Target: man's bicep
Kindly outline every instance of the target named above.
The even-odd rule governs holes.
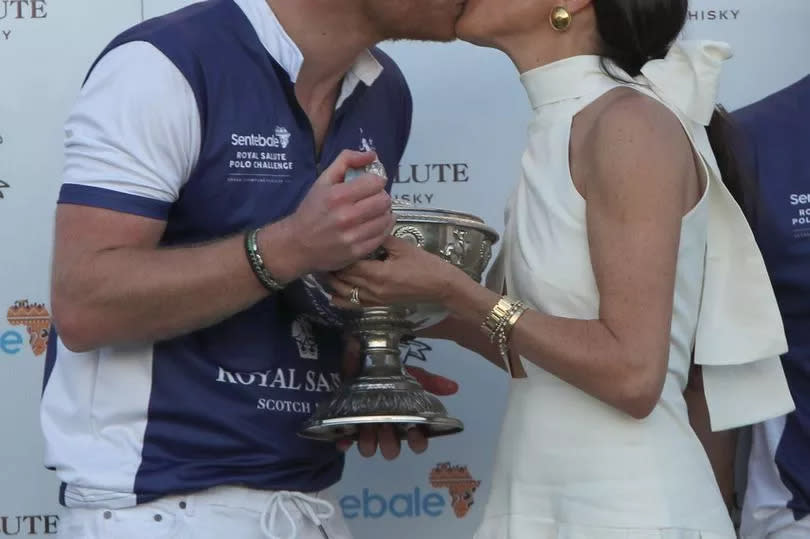
[[[200,147],[200,118],[193,92],[188,82],[173,63],[149,43],[133,42],[121,46],[107,53],[93,69],[65,126],[65,164],[60,202],[87,205],[154,218],[165,218],[196,164]]]
[[[54,263],[58,265],[60,261],[66,261],[72,254],[81,255],[97,253],[104,251],[129,247],[136,248],[156,248],[165,232],[166,221],[94,207],[72,204],[59,204],[56,211],[54,246]]]

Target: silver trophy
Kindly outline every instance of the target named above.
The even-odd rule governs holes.
[[[324,401],[300,431],[300,436],[327,441],[357,438],[359,426],[371,424],[393,424],[402,439],[412,427],[420,427],[430,437],[456,433],[463,430],[463,422],[449,416],[443,404],[433,395],[425,391],[417,381],[405,371],[401,357],[401,344],[414,336],[417,331],[439,323],[448,315],[439,305],[423,304],[367,307],[356,310],[342,310],[331,304],[329,291],[322,276],[308,275],[290,286],[284,294],[293,307],[314,323],[344,329],[361,343],[364,364],[361,373],[338,390],[331,399]],[[407,240],[458,267],[479,283],[491,258],[492,247],[498,240],[498,234],[477,217],[462,213],[437,209],[423,209],[394,203],[393,210],[397,220],[392,235]],[[380,165],[373,164],[366,169],[383,177],[384,171]],[[379,258],[386,255],[378,250],[373,256]]]

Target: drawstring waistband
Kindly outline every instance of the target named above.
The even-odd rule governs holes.
[[[286,491],[278,491],[271,494],[269,501],[260,518],[262,531],[268,539],[296,539],[298,531],[296,523],[287,506],[287,502],[291,502],[301,513],[304,517],[310,520],[321,532],[325,539],[329,539],[322,522],[332,517],[335,512],[333,505],[328,501],[304,494],[300,492]],[[290,532],[288,536],[277,535],[277,528],[280,515],[289,522]]]

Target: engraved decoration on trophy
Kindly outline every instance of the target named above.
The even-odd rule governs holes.
[[[365,306],[357,310],[340,310],[330,302],[331,295],[322,276],[312,274],[291,284],[284,292],[285,301],[301,316],[315,324],[340,328],[360,341],[364,360],[362,370],[359,375],[343,384],[332,397],[320,404],[314,415],[305,422],[300,432],[301,436],[327,441],[357,437],[360,425],[393,423],[399,436],[405,438],[410,428],[421,427],[428,436],[452,434],[463,430],[462,422],[450,416],[439,399],[424,390],[418,382],[405,371],[401,355],[402,342],[414,338],[416,331],[438,324],[447,314],[439,305],[417,304],[382,306]],[[404,239],[460,268],[479,283],[491,257],[492,247],[498,240],[498,234],[477,217],[459,212],[394,204],[393,209],[397,223],[392,234]],[[366,171],[385,177],[384,166],[377,160],[363,170],[352,170],[347,173],[345,181],[350,181]],[[364,137],[361,147],[371,148],[374,143]],[[370,256],[382,259],[386,254],[378,250]]]
[[[466,233],[465,229],[455,228],[457,229],[453,229],[453,241],[446,246],[441,252],[442,257],[447,261],[454,265],[460,265],[464,260],[466,258],[468,245],[465,239]]]
[[[418,227],[412,226],[399,226],[394,229],[393,234],[394,236],[411,242],[420,248],[424,247],[425,239],[424,235]]]

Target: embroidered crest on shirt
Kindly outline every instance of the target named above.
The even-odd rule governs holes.
[[[375,160],[375,161],[365,167],[365,172],[377,175],[385,179],[389,179],[384,166],[379,159],[379,154]],[[359,147],[360,151],[376,151],[373,139],[366,137],[362,128],[360,129],[361,141]]]
[[[286,149],[288,146],[291,138],[291,134],[285,127],[281,126],[277,126],[275,129],[275,136],[278,140],[280,144],[282,149]]]
[[[364,137],[364,132],[362,128],[360,129],[361,141],[359,147],[360,151],[375,151],[374,140],[365,136]]]
[[[319,356],[318,346],[313,333],[311,323],[302,317],[298,317],[292,324],[292,336],[295,340],[298,347],[300,357],[304,359],[317,360]]]

